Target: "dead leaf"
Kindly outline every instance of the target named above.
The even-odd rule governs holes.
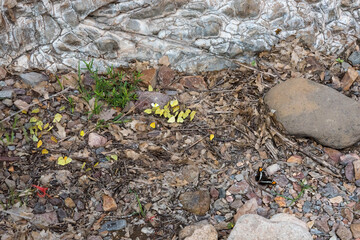
[[[107,121],[111,119],[112,119],[114,114],[118,112],[112,108],[110,109],[105,111],[103,110],[99,115],[99,119],[102,120]]]
[[[66,132],[64,127],[58,122],[56,122],[56,126],[58,130],[57,132],[60,138],[62,139],[66,138]]]
[[[340,86],[341,86],[344,91],[348,91],[353,83],[358,77],[359,75],[357,71],[352,67],[349,67],[343,78],[342,78]]]

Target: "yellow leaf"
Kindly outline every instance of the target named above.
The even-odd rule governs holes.
[[[32,139],[34,142],[38,142],[39,141],[36,135],[34,134],[32,138]]]
[[[112,157],[111,158],[115,160],[116,162],[118,160],[118,156],[114,154],[110,156]]]
[[[56,143],[58,142],[56,138],[53,136],[51,136],[51,140]]]
[[[182,118],[184,114],[184,112],[182,111],[178,114],[179,115],[177,116]]]
[[[151,128],[155,128],[156,126],[155,122],[152,122],[150,125]]]
[[[50,128],[46,131],[49,131],[55,126],[50,126]]]
[[[184,122],[183,118],[178,116],[177,121],[179,123],[183,123]]]
[[[187,109],[182,117],[183,117],[183,119],[187,118],[188,116],[191,112],[191,110],[189,109]]]
[[[46,123],[44,127],[44,129],[47,129],[49,125],[49,123]]]
[[[68,157],[59,157],[57,162],[58,164],[63,166],[66,165],[72,161],[72,159]]]
[[[150,84],[148,87],[148,91],[151,92],[153,91],[153,88]]]
[[[175,121],[175,116],[171,116],[168,121],[168,123],[174,123]]]
[[[190,115],[190,121],[192,121],[196,113],[196,111],[192,111]]]
[[[86,133],[82,130],[80,133],[80,135],[82,138],[85,134]]]
[[[151,114],[152,113],[152,109],[145,109],[144,112],[148,114]]]
[[[25,110],[20,111],[25,114],[27,114],[27,111]]]
[[[38,148],[43,144],[42,140],[39,140],[37,144],[37,148]]]
[[[178,105],[178,100],[174,100],[170,101],[171,108],[172,107],[174,107]]]
[[[65,106],[61,106],[59,110],[59,111],[63,111],[65,108]]]
[[[179,106],[175,106],[173,109],[173,112],[177,112],[180,108]]]
[[[42,154],[48,154],[49,153],[47,149],[43,149],[42,152]]]
[[[62,118],[62,115],[58,113],[56,114],[55,114],[53,122],[60,122]]]
[[[212,141],[214,137],[214,134],[210,134],[210,138],[209,136],[210,140],[211,141]]]
[[[36,108],[32,110],[31,113],[39,113],[40,109],[38,108]]]
[[[171,116],[170,113],[169,109],[164,109],[164,116],[165,118],[169,118]]]
[[[41,121],[37,121],[36,124],[39,130],[42,131],[43,122]]]
[[[94,169],[99,163],[98,161],[95,165],[94,163]]]
[[[155,112],[155,114],[161,114],[164,110],[163,109],[157,108]]]
[[[86,163],[85,161],[82,165],[81,170],[84,169],[84,168],[86,164]]]
[[[30,123],[34,123],[38,121],[38,118],[37,117],[33,117],[31,118],[30,119]]]
[[[91,168],[88,168],[84,171],[86,172],[91,170]]]

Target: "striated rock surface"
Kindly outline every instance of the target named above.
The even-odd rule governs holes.
[[[312,238],[305,223],[293,216],[285,213],[281,213],[273,216],[270,220],[255,214],[248,214],[244,215],[237,220],[235,225],[229,236],[228,240],[254,240],[258,239],[267,240],[280,239],[303,240],[311,240]]]
[[[94,59],[94,66],[104,72],[106,65],[127,66],[130,60],[149,61],[153,66],[163,57],[167,57],[170,64],[179,71],[196,72],[217,70],[233,66],[231,59],[246,61],[256,52],[268,50],[281,39],[294,35],[301,38],[311,46],[328,53],[340,52],[356,39],[360,32],[360,1],[312,0],[301,1],[291,0],[277,0],[273,1],[259,0],[215,0],[209,1],[187,0],[137,0],[133,1],[119,0],[102,0],[94,1],[86,0],[34,1],[6,0],[0,6],[0,65],[7,66],[10,71],[22,72],[27,69],[34,69],[55,71],[65,69],[77,69],[78,61]]]
[[[359,119],[360,113],[360,104],[356,101],[344,95],[329,87],[301,78],[287,79],[287,81],[276,86],[269,91],[265,97],[265,101],[268,106],[275,111],[275,115],[277,120],[282,123],[286,130],[291,134],[299,136],[312,137],[323,145],[338,149],[344,148],[352,145],[360,140],[360,123]]]

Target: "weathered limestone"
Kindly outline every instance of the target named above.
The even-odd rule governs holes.
[[[360,123],[359,119],[360,113],[360,103],[342,94],[331,88],[303,78],[294,78],[277,85],[270,90],[265,97],[265,102],[275,113],[276,118],[285,128],[292,135],[311,137],[326,146],[340,149],[350,146],[360,140]]]
[[[335,53],[345,48],[360,32],[360,2],[347,0],[276,0],[272,1],[260,0],[119,0],[80,0],[40,1],[4,0],[0,6],[0,65],[6,66],[12,71],[22,72],[28,69],[34,69],[55,71],[63,69],[76,69],[79,60],[89,60],[93,58],[96,67],[103,71],[107,65],[127,66],[130,60],[149,61],[154,66],[162,56],[167,56],[172,67],[178,71],[196,72],[221,69],[234,66],[232,59],[247,61],[258,51],[268,50],[281,39],[294,35],[303,38],[309,45],[329,53]]]

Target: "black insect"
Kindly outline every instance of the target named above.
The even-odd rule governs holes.
[[[255,179],[259,184],[264,185],[275,185],[276,183],[276,182],[269,178],[268,177],[264,171],[263,168],[259,167],[257,173],[255,177]]]

